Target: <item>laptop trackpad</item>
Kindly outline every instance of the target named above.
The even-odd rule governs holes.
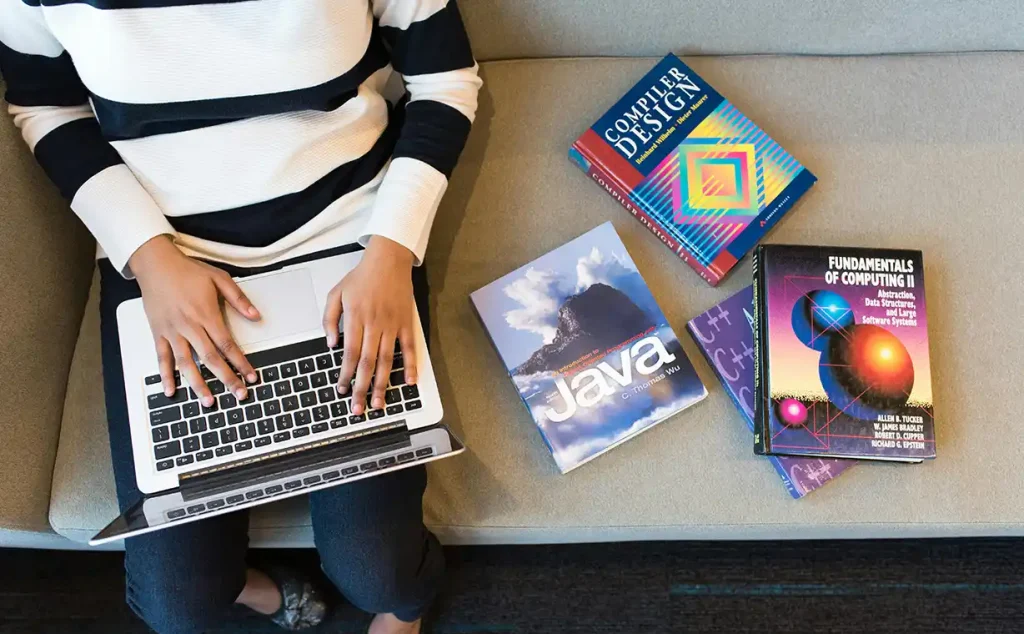
[[[321,319],[311,277],[308,269],[300,268],[240,281],[239,286],[261,313],[260,321],[250,321],[230,307],[225,308],[227,324],[237,342],[242,348],[287,335],[321,328]]]

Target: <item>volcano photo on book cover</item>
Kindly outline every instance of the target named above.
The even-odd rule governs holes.
[[[514,383],[563,474],[706,397],[706,391],[675,334],[610,223],[604,224],[472,294],[471,300]]]

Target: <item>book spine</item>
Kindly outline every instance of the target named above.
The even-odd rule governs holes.
[[[764,374],[764,361],[767,353],[764,348],[766,343],[761,330],[761,325],[764,320],[764,310],[762,306],[764,295],[762,284],[762,247],[758,246],[752,251],[753,287],[753,346],[755,355],[754,370],[754,453],[764,456],[768,451],[769,443],[767,426],[763,424],[767,414],[765,410],[766,402],[766,378]]]
[[[666,232],[659,223],[637,206],[629,195],[631,188],[620,182],[611,170],[605,168],[593,153],[588,151],[586,145],[578,140],[573,145],[572,150],[579,153],[586,161],[573,161],[592,179],[601,186],[641,223],[709,284],[715,286],[721,281],[721,277],[699,263],[687,252],[686,248]]]

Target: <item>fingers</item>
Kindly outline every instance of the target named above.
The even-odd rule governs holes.
[[[373,384],[373,390],[369,406],[374,409],[382,409],[385,405],[385,395],[389,382],[390,372],[393,365],[396,336],[392,333],[386,333],[381,338],[379,343],[375,374]]]
[[[417,353],[412,326],[407,326],[400,331],[399,339],[404,360],[404,366],[405,382],[411,385],[415,385],[417,380]]]
[[[338,345],[339,334],[339,324],[342,312],[341,291],[340,283],[332,289],[328,295],[323,320],[323,328],[326,334],[328,347],[333,348]]]
[[[189,333],[189,340],[196,351],[202,364],[210,369],[217,378],[225,385],[226,389],[232,393],[239,399],[244,399],[247,393],[245,385],[226,362],[216,344],[205,331]]]
[[[353,385],[352,406],[353,411],[356,415],[365,413],[367,396],[377,363],[377,358],[380,344],[381,334],[380,330],[371,326],[364,326],[361,351],[357,365],[355,381]]]
[[[348,394],[350,386],[355,377],[357,365],[361,355],[363,335],[363,326],[349,312],[343,313],[346,344],[343,353],[343,359],[337,389],[339,393],[343,395]]]
[[[243,292],[236,282],[226,272],[220,271],[212,277],[218,290],[228,304],[232,306],[238,313],[249,319],[254,321],[260,319],[260,313]]]
[[[207,333],[217,349],[221,354],[239,373],[243,375],[248,383],[255,383],[257,379],[256,373],[240,348],[231,335],[222,318],[218,315],[211,324],[207,324]]]
[[[174,376],[175,365],[173,351],[168,341],[164,337],[159,337],[155,342],[160,374],[164,393],[167,397],[173,395],[176,390],[176,382]]]
[[[200,399],[204,406],[209,406],[213,404],[213,397],[193,359],[192,347],[185,337],[179,335],[172,338],[171,346],[173,350],[174,360],[186,382]]]

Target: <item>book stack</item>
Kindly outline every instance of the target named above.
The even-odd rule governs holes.
[[[573,143],[568,156],[707,283],[715,287],[752,250],[752,285],[690,320],[686,327],[752,433],[753,452],[770,462],[794,498],[800,498],[830,482],[859,461],[919,462],[936,457],[922,258],[921,251],[796,245],[758,245],[762,238],[816,182],[815,176],[676,56],[669,54]],[[611,225],[607,223],[472,294],[472,302],[562,473],[567,472],[695,404],[707,394],[675,335]]]

